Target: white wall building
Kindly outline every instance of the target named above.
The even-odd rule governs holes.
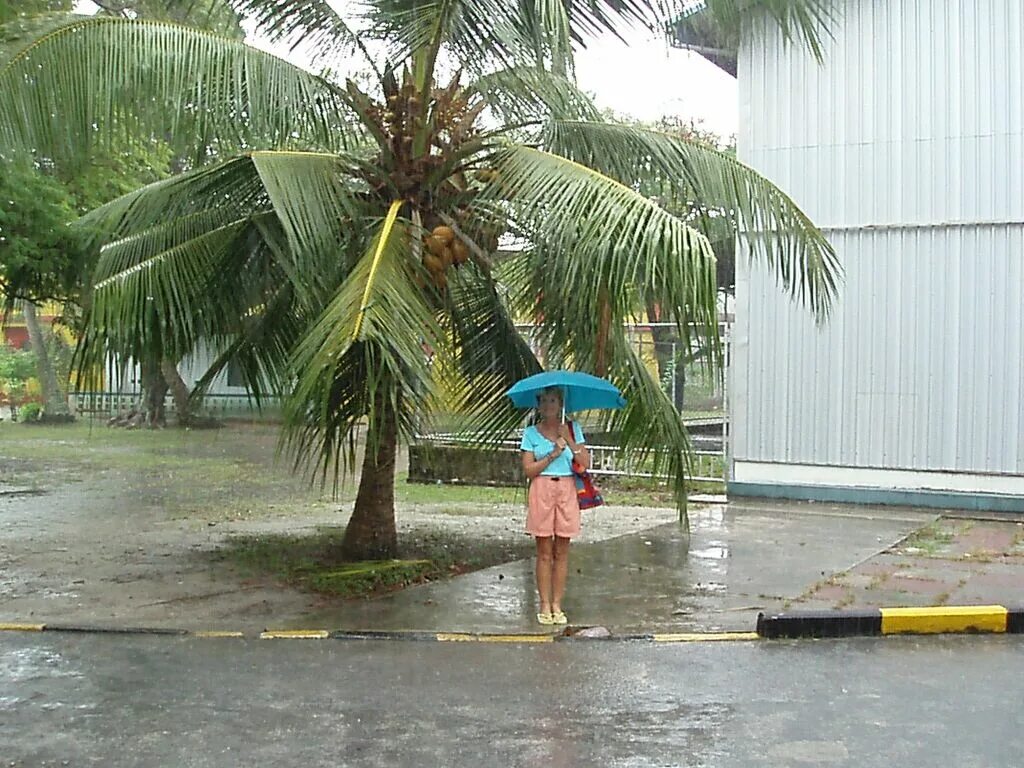
[[[809,53],[773,34],[746,42],[739,55],[740,123],[739,156],[785,189],[830,238],[846,270],[845,281],[830,321],[817,328],[810,313],[784,296],[765,268],[737,266],[737,311],[730,376],[731,494],[1024,511],[1024,58],[1024,2],[1018,0],[846,0],[820,66]]]

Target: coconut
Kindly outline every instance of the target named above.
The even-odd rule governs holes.
[[[438,236],[431,234],[426,237],[424,241],[427,248],[433,256],[443,257],[446,246],[446,242]]]
[[[469,259],[469,249],[463,241],[457,239],[451,244],[450,248],[454,264],[459,265],[463,264]]]
[[[426,253],[423,257],[423,264],[432,275],[443,274],[446,266],[442,258],[431,253]]]
[[[436,227],[432,230],[432,235],[443,240],[445,245],[449,244],[455,239],[455,234],[452,228],[444,225]]]

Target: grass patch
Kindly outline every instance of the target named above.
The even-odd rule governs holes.
[[[617,476],[596,476],[595,481],[601,489],[606,502],[610,504],[649,507],[675,507],[674,491],[667,481],[648,478]],[[688,485],[688,493],[705,493],[720,494],[725,492],[724,483],[692,482]]]
[[[504,487],[408,483],[406,473],[400,473],[396,479],[396,502],[430,504],[461,503],[482,505],[489,504],[509,504],[525,506],[527,499],[526,487]],[[630,506],[655,507],[675,507],[674,493],[667,481],[650,478],[619,476],[595,476],[595,481],[608,504]],[[724,483],[706,482],[694,482],[689,485],[689,493],[724,493]]]
[[[407,473],[397,473],[396,478],[396,501],[400,503],[423,504],[454,503],[497,504],[526,504],[526,487],[478,486],[451,484],[443,484],[409,483]]]
[[[916,531],[905,540],[900,549],[905,550],[912,547],[917,549],[930,556],[937,554],[940,550],[948,546],[954,540],[954,532],[942,530],[941,525],[942,521],[938,521]]]
[[[215,560],[234,564],[250,576],[269,577],[308,591],[343,598],[367,598],[382,595],[411,585],[435,581],[529,556],[533,550],[532,542],[524,536],[521,543],[472,539],[442,531],[411,532],[402,535],[402,559],[396,560],[355,562],[346,561],[339,555],[344,529],[335,527],[323,527],[308,535],[279,534],[235,537],[212,554]]]

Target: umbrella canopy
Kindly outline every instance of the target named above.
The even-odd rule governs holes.
[[[516,407],[529,408],[537,406],[537,394],[549,387],[557,387],[563,392],[564,412],[603,409],[618,409],[624,407],[626,403],[619,390],[608,381],[585,373],[562,370],[557,370],[539,373],[521,380],[511,387],[506,393]]]

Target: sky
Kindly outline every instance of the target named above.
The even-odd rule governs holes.
[[[667,44],[639,31],[628,29],[620,32],[624,42],[610,34],[587,41],[586,48],[578,51],[576,57],[578,84],[585,92],[592,93],[599,107],[610,109],[621,115],[652,121],[664,116],[679,116],[685,121],[695,120],[702,123],[704,128],[726,138],[737,133],[738,113],[736,80],[695,53],[671,48]],[[248,42],[308,69],[308,60],[299,52],[289,52],[287,47],[273,45],[250,32]],[[88,0],[79,0],[75,9],[81,12],[94,12],[97,8]]]

